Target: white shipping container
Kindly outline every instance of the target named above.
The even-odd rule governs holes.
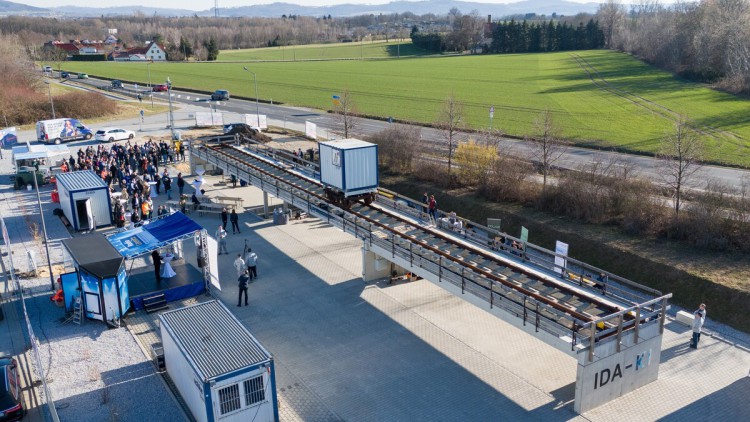
[[[105,182],[91,170],[61,173],[56,176],[58,193],[60,198],[60,205],[65,216],[76,231],[93,229],[93,226],[99,227],[112,225],[111,211],[111,201],[108,188]]]
[[[162,313],[160,317],[160,327],[166,370],[196,421],[201,422],[279,422],[278,399],[276,391],[274,361],[272,356],[222,303],[214,300]]]
[[[344,193],[346,197],[376,191],[379,183],[377,145],[356,139],[344,139],[319,143],[320,155],[320,166],[321,182],[328,187],[332,187]]]

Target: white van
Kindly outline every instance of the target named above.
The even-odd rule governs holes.
[[[46,73],[51,73],[53,70],[52,66],[47,65],[43,67],[43,72]]]
[[[52,143],[57,144],[64,142],[83,139],[88,140],[92,138],[93,134],[92,130],[76,119],[62,118],[60,119],[38,121],[36,124],[36,135],[39,142],[48,144]]]

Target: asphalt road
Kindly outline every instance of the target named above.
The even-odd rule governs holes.
[[[173,90],[173,102],[207,108],[213,107],[217,111],[241,114],[245,113],[256,114],[256,107],[261,115],[266,115],[269,122],[290,127],[304,127],[306,120],[317,124],[319,137],[331,138],[335,131],[336,123],[333,116],[323,111],[306,108],[280,105],[273,105],[251,101],[235,99],[225,102],[210,102],[210,94],[198,94]],[[622,166],[634,169],[632,174],[647,178],[656,182],[663,182],[664,164],[657,159],[651,157],[570,147],[554,165],[567,169],[578,169],[597,161],[608,162],[614,159]],[[700,166],[693,179],[691,188],[702,189],[709,179],[739,189],[743,183],[750,185],[750,171],[710,165]],[[359,136],[374,134],[388,127],[389,122],[367,119],[359,119],[357,130]],[[504,138],[499,141],[501,149],[512,148],[516,153],[532,158],[531,149],[525,141]],[[424,140],[444,143],[442,134],[436,129],[421,127],[421,135]],[[75,81],[98,87],[110,85],[109,81],[89,79]],[[116,91],[136,95],[132,85],[126,84],[125,89]],[[165,92],[154,93],[155,98],[168,99]],[[461,139],[466,139],[470,134],[464,134]],[[144,96],[143,101],[148,101],[148,97]]]

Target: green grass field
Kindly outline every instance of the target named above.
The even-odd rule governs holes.
[[[514,135],[531,134],[534,121],[546,107],[551,111],[564,136],[577,144],[606,148],[615,147],[637,152],[656,152],[661,138],[672,130],[677,113],[684,114],[700,127],[708,145],[708,160],[750,167],[750,100],[718,92],[701,85],[680,80],[621,53],[606,51],[584,51],[556,53],[416,58],[391,60],[230,63],[152,63],[151,68],[152,83],[159,83],[170,77],[175,86],[202,90],[229,89],[233,96],[254,97],[252,76],[241,68],[246,64],[256,74],[260,99],[325,109],[332,108],[332,96],[348,88],[361,113],[419,122],[435,122],[445,98],[452,93],[465,104],[465,125],[475,128],[489,127],[489,106],[496,107],[492,126]],[[146,63],[65,63],[65,69],[143,83],[148,79]]]
[[[392,42],[378,41],[366,42],[304,45],[233,50],[221,50],[218,59],[220,61],[279,61],[347,59],[412,57],[433,54],[422,49],[416,48],[410,41],[402,42]]]

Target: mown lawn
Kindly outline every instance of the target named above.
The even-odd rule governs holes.
[[[357,42],[347,43],[319,44],[295,46],[285,46],[250,49],[224,50],[220,51],[218,61],[264,61],[268,60],[277,61],[313,60],[351,59],[374,58],[390,58],[422,56],[434,54],[416,47],[410,41],[398,42],[391,42],[379,41],[369,42],[365,41],[361,43]]]
[[[616,147],[632,151],[653,153],[658,150],[659,140],[672,130],[676,113],[685,114],[700,127],[709,146],[707,159],[750,167],[750,100],[714,91],[703,85],[683,81],[621,53],[606,51],[583,51],[558,53],[418,58],[390,60],[230,63],[152,63],[151,68],[152,83],[160,83],[170,77],[175,86],[204,90],[227,89],[235,96],[254,98],[252,75],[242,70],[244,65],[257,74],[260,99],[325,109],[332,108],[332,96],[348,89],[358,105],[361,113],[427,123],[436,121],[444,99],[452,92],[465,106],[464,125],[475,128],[486,128],[490,124],[489,107],[496,107],[492,126],[515,136],[533,133],[533,122],[546,107],[551,111],[564,136],[577,144],[605,148]],[[146,63],[65,63],[65,69],[143,83],[148,79]]]

